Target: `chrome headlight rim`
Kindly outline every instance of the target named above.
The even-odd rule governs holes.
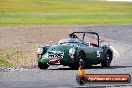
[[[74,55],[76,51],[76,49],[74,47],[69,49],[69,54],[70,54]]]
[[[38,55],[39,54],[42,54],[43,52],[43,48],[41,47],[40,46],[37,50]]]

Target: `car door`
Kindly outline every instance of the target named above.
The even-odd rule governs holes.
[[[86,50],[86,55],[87,61],[94,62],[92,63],[97,63],[101,61],[103,55],[101,54],[103,54],[103,50],[99,47],[87,47]]]

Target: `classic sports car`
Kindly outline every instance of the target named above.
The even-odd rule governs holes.
[[[59,65],[68,66],[72,68],[78,68],[81,62],[81,65],[82,63],[84,67],[88,67],[94,65],[100,64],[101,62],[102,67],[109,67],[111,62],[113,58],[113,52],[110,46],[111,45],[100,45],[100,41],[99,36],[97,33],[93,32],[74,32],[70,34],[69,33],[69,37],[65,39],[60,40],[58,44],[51,44],[42,46],[38,48],[37,53],[37,57],[38,67],[41,69],[46,69],[50,66],[48,65]],[[95,35],[96,37],[96,43],[92,43],[87,41],[85,41],[85,37],[89,35]],[[78,34],[81,34],[82,36],[82,38],[80,38],[76,35]]]

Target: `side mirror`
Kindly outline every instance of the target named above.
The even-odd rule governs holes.
[[[54,42],[50,41],[50,45],[54,44],[52,43]]]

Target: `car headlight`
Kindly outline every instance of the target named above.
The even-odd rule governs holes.
[[[38,48],[37,52],[38,54],[42,54],[43,52],[43,48]]]
[[[76,51],[75,48],[71,48],[69,51],[69,54],[73,54],[71,55],[75,54]]]

